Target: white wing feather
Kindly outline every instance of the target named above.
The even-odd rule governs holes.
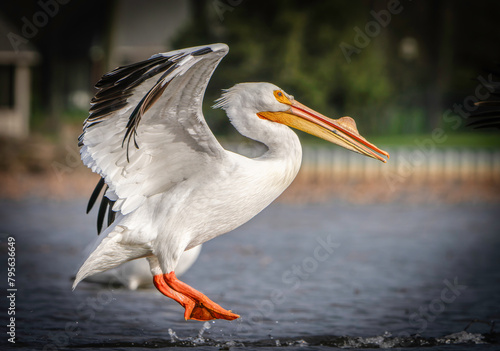
[[[228,47],[224,44],[216,44],[155,55],[145,61],[128,66],[118,68],[104,76],[96,86],[100,89],[92,101],[93,105],[91,112],[84,125],[84,132],[80,137],[81,157],[85,165],[102,176],[109,188],[105,195],[115,203],[112,209],[125,215],[140,207],[146,198],[167,191],[175,185],[204,170],[211,163],[224,160],[225,152],[211,132],[202,114],[202,100],[208,81],[219,62],[228,53]]]

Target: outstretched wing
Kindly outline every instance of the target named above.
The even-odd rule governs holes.
[[[212,164],[224,160],[225,152],[208,127],[202,113],[202,100],[208,82],[219,61],[229,52],[226,44],[214,44],[154,55],[148,60],[118,68],[104,75],[96,85],[98,92],[91,101],[92,105],[79,140],[81,157],[84,163],[103,178],[92,195],[88,210],[92,207],[105,183],[107,187],[105,200],[101,204],[102,224],[107,205],[113,206],[113,210],[126,214],[136,210],[148,197],[167,191],[180,182],[206,169]]]

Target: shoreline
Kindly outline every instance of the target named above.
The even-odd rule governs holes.
[[[449,204],[472,203],[500,203],[500,183],[492,180],[472,181],[443,180],[425,181],[407,180],[406,182],[390,186],[381,179],[370,180],[334,179],[310,180],[300,173],[292,184],[276,201],[295,204],[320,203],[332,201],[341,201],[354,204],[399,203],[422,204],[442,203]],[[70,170],[63,174],[48,171],[36,172],[0,172],[0,199],[21,200],[32,197],[50,200],[67,200],[90,197],[99,179],[98,175],[81,166]]]

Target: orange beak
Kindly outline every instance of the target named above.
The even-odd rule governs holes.
[[[289,110],[282,112],[259,112],[258,117],[287,125],[341,146],[348,149],[372,158],[377,159],[385,163],[387,160],[380,155],[390,158],[389,154],[375,146],[360,135],[356,127],[355,121],[350,117],[342,117],[336,120],[327,117],[294,100],[292,101],[287,101],[290,106]]]

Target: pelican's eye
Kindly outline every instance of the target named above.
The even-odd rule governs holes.
[[[291,103],[290,101],[283,91],[279,90],[275,90],[274,93],[274,95],[278,102],[289,105],[291,105]]]

